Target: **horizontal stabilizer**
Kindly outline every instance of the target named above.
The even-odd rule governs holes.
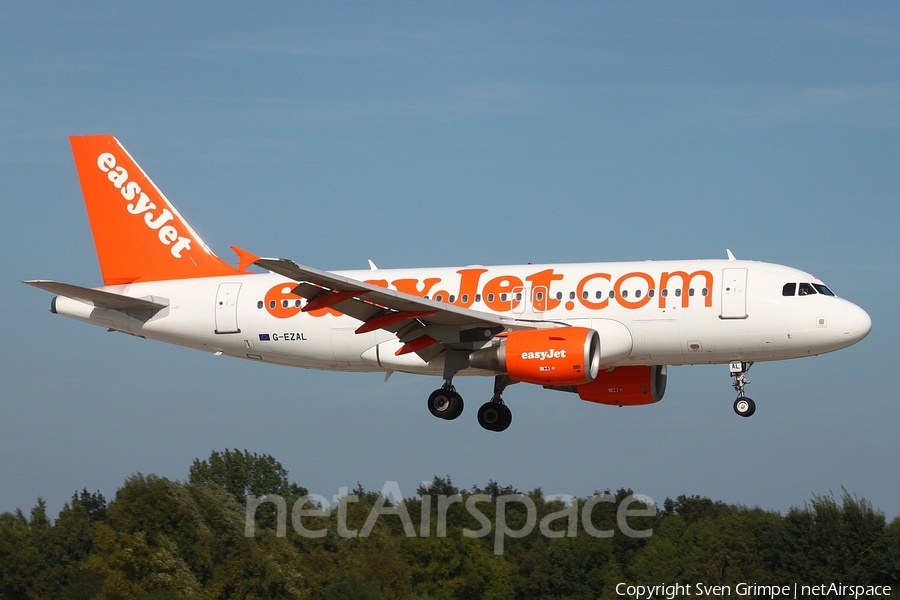
[[[100,308],[127,311],[157,311],[165,308],[167,304],[100,290],[47,280],[30,280],[23,282],[29,285]]]

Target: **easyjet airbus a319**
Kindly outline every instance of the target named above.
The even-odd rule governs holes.
[[[755,403],[744,394],[747,370],[755,362],[812,356],[850,346],[868,335],[872,321],[863,309],[838,297],[816,277],[791,267],[735,259],[729,250],[728,259],[402,269],[376,269],[330,273],[284,259],[262,258],[233,246],[239,262],[235,268],[214,255],[114,136],[99,135],[70,138],[105,286],[92,288],[44,280],[25,282],[56,294],[51,309],[54,313],[126,333],[218,354],[296,367],[346,371],[404,372],[442,377],[444,383],[428,397],[427,406],[434,416],[452,421],[463,412],[463,400],[452,384],[457,375],[493,376],[493,396],[477,410],[478,421],[486,430],[505,431],[513,416],[501,396],[509,384],[523,382],[577,395],[582,400],[617,406],[646,405],[663,399],[668,365],[728,364],[736,393],[734,412],[747,418],[755,412]],[[248,271],[254,264],[268,273]]]

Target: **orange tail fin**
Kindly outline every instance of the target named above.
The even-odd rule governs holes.
[[[168,279],[177,279],[238,274],[239,270],[224,262],[211,251],[117,140],[111,135],[70,136],[71,144],[97,252],[104,283],[110,285]]]

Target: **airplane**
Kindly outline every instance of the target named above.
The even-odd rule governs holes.
[[[755,414],[756,403],[745,395],[746,373],[755,362],[799,358],[839,350],[861,341],[871,330],[871,319],[863,309],[837,295],[811,274],[787,266],[737,259],[729,249],[725,259],[393,269],[379,269],[370,260],[368,271],[328,272],[280,258],[263,258],[234,246],[238,265],[231,266],[212,252],[114,136],[108,135],[71,136],[70,141],[105,285],[93,288],[46,280],[24,282],[55,294],[50,306],[53,313],[125,333],[213,353],[274,364],[322,370],[421,374],[441,377],[444,384],[429,395],[426,406],[434,416],[451,421],[462,414],[465,402],[452,383],[456,376],[494,376],[493,396],[476,411],[479,424],[489,432],[508,429],[513,416],[502,395],[509,385],[521,382],[575,394],[584,401],[616,406],[647,405],[663,399],[669,365],[727,364],[737,396],[732,409],[743,418]]]

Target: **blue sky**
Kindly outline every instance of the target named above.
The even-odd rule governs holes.
[[[371,490],[396,479],[405,493],[438,474],[466,487],[494,480],[524,489],[586,496],[599,489],[627,487],[658,500],[689,493],[781,511],[844,487],[894,517],[900,514],[894,342],[900,338],[895,302],[900,292],[895,225],[900,197],[900,8],[892,4],[551,3],[279,3],[261,7],[244,3],[33,3],[0,5],[0,242],[3,345],[0,354],[0,510],[29,509],[41,495],[54,511],[82,486],[109,495],[136,471],[185,480],[190,463],[215,449],[238,448],[275,455],[299,483],[326,497],[358,481]],[[303,371],[220,358],[110,332],[49,314],[49,295],[19,282],[44,277],[88,286],[101,283],[67,135],[114,133],[220,257],[232,260],[229,244],[327,269],[366,268],[367,258],[385,267],[724,257],[730,247],[738,257],[780,263],[810,271],[873,316],[873,332],[861,344],[831,355],[755,366],[748,391],[759,407],[751,420],[734,416],[727,366],[671,368],[666,398],[650,408],[614,409],[520,384],[506,392],[515,420],[505,435],[486,433],[475,422],[475,407],[490,396],[492,381],[468,378],[457,382],[468,409],[452,424],[431,418],[424,401],[438,380],[397,374],[384,384],[380,375]]]

